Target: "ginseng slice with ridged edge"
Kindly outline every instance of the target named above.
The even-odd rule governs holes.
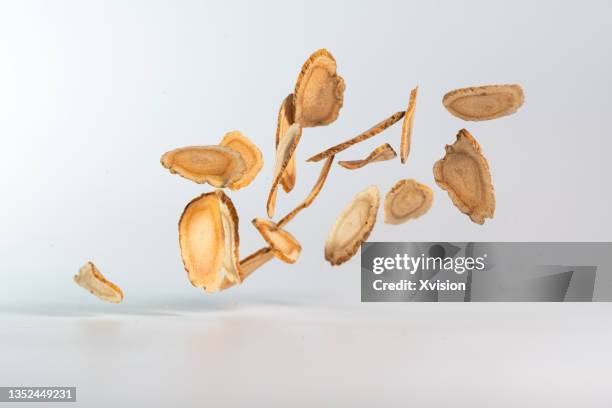
[[[388,224],[400,224],[412,219],[420,217],[430,209],[433,201],[433,191],[427,186],[418,182],[413,179],[404,179],[397,182],[386,195],[384,206],[384,221]]]
[[[256,218],[251,221],[256,228],[269,245],[275,257],[287,263],[295,263],[297,260],[301,252],[301,246],[292,234],[281,228],[272,221]]]
[[[334,225],[327,239],[325,246],[325,259],[333,265],[339,265],[349,260],[358,250],[360,246],[369,236],[375,224],[380,200],[379,193],[376,186],[371,186],[357,194],[340,215]]]
[[[270,218],[274,216],[278,186],[280,179],[290,160],[292,158],[302,133],[301,127],[297,123],[290,126],[285,136],[281,138],[277,149],[276,156],[272,187],[269,193],[266,206],[267,213]]]
[[[102,300],[118,304],[123,300],[124,295],[121,289],[113,283],[107,280],[92,262],[87,262],[84,266],[79,269],[79,273],[72,278],[79,285]]]
[[[468,215],[473,222],[483,224],[486,218],[493,218],[495,207],[495,196],[488,164],[486,158],[482,155],[479,144],[466,129],[461,129],[457,135],[457,139],[453,145],[446,145],[444,158],[436,162],[433,168],[434,178],[439,187],[447,191],[455,206],[462,212]]]
[[[522,105],[524,101],[524,94],[520,85],[516,84],[509,85],[490,85],[484,86],[463,88],[454,90],[444,95],[443,99],[443,103],[447,110],[453,115],[467,121],[480,121],[493,119],[509,115],[516,112]]]
[[[353,170],[361,168],[371,163],[391,160],[398,156],[393,148],[387,143],[377,147],[377,148],[369,154],[367,158],[359,160],[345,161],[339,161],[338,164],[347,169]]]
[[[287,130],[295,121],[294,94],[289,94],[283,101],[279,110],[276,134],[276,147],[277,149],[281,137],[287,134]],[[292,157],[287,166],[281,178],[281,184],[285,192],[289,193],[294,187],[296,179],[295,157]]]
[[[236,151],[227,147],[217,146],[193,146],[175,149],[164,154],[161,158],[161,162],[162,166],[168,169],[172,174],[177,173],[183,177],[200,184],[207,183],[215,187],[222,188],[241,179],[246,171],[246,166],[240,154]]]
[[[364,141],[380,133],[384,130],[396,123],[404,117],[406,111],[401,111],[391,115],[391,116],[375,125],[371,128],[357,136],[349,140],[332,147],[307,159],[308,162],[317,162],[325,158],[336,154],[347,149],[353,145]]]
[[[240,132],[238,131],[227,132],[219,145],[221,146],[229,148],[239,153],[246,166],[246,169],[243,175],[237,180],[231,183],[228,187],[233,190],[237,190],[247,186],[256,178],[263,165],[263,157],[259,148],[249,139]]]
[[[295,120],[303,127],[312,127],[330,124],[336,120],[343,105],[345,86],[343,78],[336,73],[337,66],[334,57],[325,49],[320,49],[312,54],[303,65],[297,79],[294,92],[295,114]]]
[[[404,164],[405,163],[410,152],[411,143],[412,139],[412,131],[414,119],[414,113],[416,105],[416,101],[418,90],[418,86],[411,91],[409,99],[409,103],[406,112],[402,126],[401,140],[400,149],[400,155],[401,163]]]

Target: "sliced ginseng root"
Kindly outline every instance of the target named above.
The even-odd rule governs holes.
[[[251,221],[255,227],[266,241],[271,249],[275,257],[287,263],[295,263],[297,260],[301,252],[301,246],[297,240],[288,232],[280,227],[272,221],[256,218]]]
[[[358,250],[361,244],[368,238],[375,224],[380,200],[378,190],[376,186],[371,186],[357,194],[340,215],[334,225],[327,239],[325,246],[325,259],[333,265],[339,265],[349,260]]]
[[[279,110],[276,134],[276,147],[277,149],[281,138],[285,136],[289,128],[295,121],[294,94],[289,94],[283,101]],[[281,177],[281,184],[285,192],[289,193],[295,185],[296,177],[295,157],[292,157]]]
[[[493,85],[463,88],[454,90],[444,95],[443,99],[443,103],[447,110],[453,115],[467,121],[480,121],[493,119],[509,115],[515,112],[520,108],[524,101],[524,94],[520,85],[514,84],[510,85]]]
[[[244,174],[237,180],[228,185],[231,190],[237,190],[247,186],[254,180],[260,171],[263,165],[263,157],[259,148],[249,139],[240,132],[238,131],[227,132],[219,145],[221,146],[229,148],[239,153],[246,167]]]
[[[386,119],[375,125],[366,131],[355,137],[345,142],[341,143],[326,150],[311,157],[306,161],[310,162],[317,162],[325,158],[336,154],[347,149],[353,145],[364,141],[380,133],[400,120],[404,117],[405,113],[403,110],[395,113]]]
[[[343,103],[345,84],[343,78],[336,73],[337,66],[334,57],[325,49],[320,49],[312,54],[303,65],[297,79],[294,92],[295,98],[295,120],[303,127],[312,127],[330,124],[336,120]]]
[[[277,224],[279,227],[283,227],[285,225],[291,220],[300,212],[304,209],[310,206],[314,201],[322,189],[324,185],[328,175],[335,156],[329,156],[325,162],[322,168],[319,176],[315,184],[311,190],[308,196],[296,207],[281,219]]]
[[[241,260],[239,265],[240,267],[241,281],[243,281],[255,271],[269,261],[275,257],[270,247],[264,247],[249,255],[242,260]],[[227,289],[235,285],[235,283],[230,281],[225,277],[220,289],[223,290]]]
[[[401,163],[404,164],[405,163],[410,152],[410,148],[412,139],[412,131],[414,119],[414,113],[416,105],[416,101],[418,90],[418,86],[411,91],[409,99],[409,103],[406,112],[402,126],[401,140],[400,149],[400,155]]]
[[[79,273],[73,277],[74,281],[79,285],[102,300],[118,304],[123,300],[124,296],[122,290],[115,284],[107,280],[92,262],[87,262],[84,266],[79,269]]]
[[[433,191],[427,186],[418,182],[413,179],[404,179],[397,182],[386,195],[384,206],[384,221],[388,224],[400,224],[412,219],[420,217],[430,209],[433,201]]]
[[[343,161],[339,161],[338,164],[347,169],[351,169],[352,170],[361,168],[368,164],[378,162],[391,160],[398,156],[393,148],[387,143],[385,143],[374,150],[364,159],[359,160]]]
[[[161,164],[173,174],[177,173],[183,177],[200,184],[207,183],[219,188],[225,187],[241,179],[245,174],[247,167],[241,155],[236,151],[227,147],[217,146],[194,146],[179,148],[165,153],[161,158]]]
[[[276,199],[278,188],[278,184],[293,155],[301,137],[302,131],[301,127],[297,123],[290,126],[285,136],[281,137],[276,153],[275,165],[273,175],[273,181],[271,189],[269,193],[266,206],[268,217],[273,218],[275,211]]]
[[[219,290],[225,280],[238,284],[241,280],[240,266],[238,262],[239,258],[238,216],[230,198],[219,190],[210,193],[203,194],[191,201],[184,210],[179,222],[179,241],[182,259],[190,281],[194,286],[203,288],[210,293]]]
[[[483,224],[486,218],[493,218],[495,207],[495,196],[488,164],[481,152],[479,144],[467,130],[463,129],[457,134],[457,139],[453,145],[446,145],[444,158],[436,162],[433,168],[434,178],[439,187],[447,191],[455,206],[462,212],[468,215],[473,222]]]

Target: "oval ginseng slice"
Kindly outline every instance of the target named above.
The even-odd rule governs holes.
[[[277,226],[274,222],[258,218],[256,218],[251,221],[256,228],[269,245],[275,257],[276,257],[284,262],[292,264],[296,262],[301,252],[301,246],[297,240],[287,231]]]
[[[340,215],[336,221],[327,239],[325,246],[325,259],[333,265],[339,265],[349,260],[358,250],[362,242],[366,240],[370,234],[376,221],[377,213],[380,201],[378,190],[376,186],[371,186],[357,194]]]
[[[420,217],[430,209],[433,201],[433,191],[427,186],[418,182],[413,179],[405,179],[397,182],[386,195],[384,206],[384,221],[388,224],[400,224],[412,219]]]
[[[107,280],[92,262],[87,262],[84,266],[79,269],[79,273],[72,278],[77,284],[103,300],[114,303],[120,303],[124,297],[122,290],[115,284]]]
[[[517,111],[522,105],[524,101],[524,94],[520,85],[512,84],[514,85],[493,85],[463,88],[451,91],[443,96],[443,103],[447,110],[455,116],[467,121],[480,121],[493,119],[509,115]]]
[[[295,85],[294,95],[295,113],[295,121],[303,127],[312,127],[330,124],[336,120],[343,103],[345,84],[343,78],[336,73],[336,61],[330,52],[325,49],[320,49],[312,54],[303,65]]]
[[[225,279],[231,282],[240,282],[239,252],[238,216],[230,199],[222,191],[218,190],[210,193],[203,194],[191,201],[184,210],[179,222],[179,241],[182,259],[190,281],[194,286],[202,288],[209,292],[220,290]]]
[[[192,146],[175,149],[164,154],[161,158],[161,164],[172,173],[177,173],[183,177],[200,184],[207,183],[219,188],[225,187],[241,179],[244,175],[247,169],[246,165],[240,154],[236,151],[227,147],[217,146]]]
[[[247,186],[254,180],[260,171],[263,165],[263,157],[259,148],[249,139],[240,132],[238,131],[227,132],[219,145],[221,146],[229,148],[239,153],[245,164],[246,169],[243,175],[237,180],[228,185],[231,190],[237,190]]]
[[[444,158],[435,163],[433,170],[435,180],[439,187],[447,191],[455,206],[462,212],[468,215],[473,222],[483,224],[486,218],[493,218],[495,207],[495,196],[488,164],[486,159],[481,153],[479,144],[467,130],[463,129],[457,134],[457,139],[453,145],[446,145]]]

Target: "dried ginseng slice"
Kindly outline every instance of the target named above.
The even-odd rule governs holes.
[[[520,85],[514,84],[510,85],[493,85],[463,88],[454,90],[444,95],[443,100],[443,104],[449,112],[455,116],[467,121],[480,121],[493,119],[509,115],[517,111],[522,105],[524,101],[524,94]]]
[[[92,262],[87,262],[84,266],[79,269],[79,273],[72,278],[77,284],[103,300],[114,303],[120,303],[124,297],[122,290],[115,284],[107,280]]]
[[[193,146],[175,149],[164,154],[161,158],[161,164],[172,173],[177,173],[183,177],[200,184],[207,183],[219,188],[225,187],[241,179],[247,170],[246,165],[240,154],[236,151],[227,147],[217,146]]]
[[[266,206],[268,215],[270,218],[274,216],[277,192],[281,177],[293,155],[301,137],[302,131],[301,127],[297,124],[293,124],[289,128],[285,136],[281,138],[276,153],[276,158],[272,186],[268,197]]]
[[[269,261],[275,257],[270,247],[264,247],[249,255],[242,260],[241,260],[239,265],[240,267],[241,281],[243,281],[249,276],[256,270],[265,264]],[[227,289],[235,285],[235,283],[230,281],[226,278],[221,286],[221,290]]]
[[[339,265],[349,260],[358,250],[362,242],[366,240],[370,234],[376,221],[377,213],[380,201],[378,190],[376,186],[371,186],[357,194],[339,216],[328,237],[325,246],[325,259],[329,261],[332,265]]]
[[[397,182],[386,195],[384,206],[384,221],[388,224],[400,224],[412,219],[420,217],[430,209],[433,201],[433,191],[427,186],[418,182],[413,179],[404,179]]]
[[[493,218],[495,207],[495,196],[488,164],[481,152],[479,144],[467,130],[463,129],[457,134],[457,139],[453,145],[446,145],[444,158],[436,162],[433,168],[434,178],[439,187],[447,191],[455,206],[462,212],[468,215],[473,222],[483,224],[486,218]]]
[[[219,145],[221,146],[229,148],[239,153],[246,166],[246,169],[243,175],[237,180],[228,185],[231,190],[237,190],[247,186],[254,180],[260,171],[263,165],[263,157],[259,148],[249,139],[240,132],[238,131],[227,132]]]
[[[251,221],[256,228],[269,245],[275,257],[287,263],[295,263],[297,260],[301,252],[301,246],[297,240],[288,232],[280,227],[272,221],[256,218]]]
[[[281,138],[286,135],[289,128],[295,121],[295,117],[294,98],[293,94],[289,94],[283,101],[279,110],[276,134],[276,149]],[[290,192],[294,187],[296,179],[296,175],[295,158],[292,157],[287,166],[281,178],[281,184],[285,192]]]
[[[366,159],[347,161],[339,161],[338,164],[347,169],[351,169],[352,170],[361,168],[368,164],[378,162],[391,160],[398,156],[393,148],[387,143],[377,147],[377,148],[368,155]]]
[[[336,73],[337,66],[334,57],[325,49],[320,49],[312,54],[303,65],[297,79],[294,92],[295,98],[295,120],[303,127],[312,127],[330,124],[336,120],[343,103],[345,84],[343,78]]]
[[[395,113],[386,119],[380,122],[361,134],[345,142],[341,143],[311,157],[306,161],[311,162],[317,162],[325,158],[336,154],[347,149],[353,145],[364,141],[380,133],[400,120],[404,117],[405,113],[403,110]]]
[[[400,155],[401,163],[404,164],[405,163],[410,152],[410,148],[412,139],[412,131],[414,119],[414,113],[416,105],[416,101],[418,90],[418,86],[411,91],[409,99],[409,103],[407,108],[402,127],[400,150]]]
[[[219,198],[220,212],[224,236],[225,254],[222,266],[222,270],[226,279],[234,283],[240,283],[242,274],[240,270],[239,259],[239,220],[237,212],[231,199],[225,194],[219,190],[215,192]]]

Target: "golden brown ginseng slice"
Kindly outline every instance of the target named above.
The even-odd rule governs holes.
[[[406,112],[402,126],[401,140],[400,149],[400,155],[401,163],[404,164],[405,163],[410,152],[411,141],[412,139],[412,131],[414,119],[414,113],[416,105],[416,101],[418,90],[418,86],[411,91],[409,99],[409,103]]]
[[[420,217],[430,209],[433,201],[433,191],[427,186],[418,182],[413,179],[404,179],[397,182],[386,195],[384,206],[384,221],[388,224],[400,224],[412,219]]]
[[[270,218],[274,216],[277,192],[281,177],[293,155],[301,137],[302,131],[301,127],[297,123],[290,126],[285,136],[281,138],[276,153],[276,158],[272,186],[268,197],[266,206],[268,215]]]
[[[450,198],[458,209],[469,216],[474,223],[483,224],[486,218],[493,218],[495,207],[495,196],[488,164],[481,152],[479,144],[467,130],[461,129],[457,135],[457,139],[453,145],[446,145],[444,158],[436,162],[433,168],[434,178],[439,187],[447,191]]]
[[[524,94],[520,85],[514,84],[510,85],[493,85],[463,88],[454,90],[444,95],[443,99],[443,103],[447,110],[455,116],[467,121],[480,121],[493,119],[509,115],[515,112],[520,108],[524,101]]]
[[[295,263],[297,260],[301,252],[301,246],[292,234],[281,228],[272,221],[256,218],[251,221],[256,228],[269,245],[275,257],[287,263]]]
[[[114,303],[120,303],[124,297],[122,290],[115,284],[107,280],[92,262],[87,262],[84,266],[79,269],[79,273],[72,278],[77,284],[103,300]]]
[[[227,132],[219,145],[221,146],[229,148],[239,153],[245,164],[246,169],[241,178],[229,184],[229,188],[233,190],[237,190],[247,186],[254,180],[260,171],[263,165],[263,157],[259,148],[249,139],[240,132],[238,131]]]
[[[173,174],[176,173],[183,177],[200,184],[207,183],[219,188],[225,187],[241,179],[247,170],[245,163],[240,154],[236,151],[227,147],[217,146],[194,146],[175,149],[164,154],[161,158],[161,164]]]
[[[225,278],[233,282],[240,282],[240,271],[238,263],[238,248],[239,244],[238,225],[238,217],[230,199],[222,191],[218,190],[198,196],[188,204],[182,214],[179,223],[179,241],[182,259],[190,281],[196,287],[204,288],[210,292],[219,290]]]
[[[347,169],[353,170],[361,168],[368,164],[376,162],[386,161],[394,159],[397,155],[394,149],[387,143],[377,147],[377,148],[369,154],[367,158],[359,160],[345,161],[339,161],[338,164]]]
[[[264,247],[260,249],[249,255],[240,261],[240,265],[241,281],[243,281],[255,271],[269,261],[275,257],[270,247]],[[225,290],[235,285],[235,283],[230,281],[226,278],[225,278],[221,286],[221,290]]]
[[[341,143],[326,150],[311,157],[306,161],[311,162],[317,162],[325,158],[336,154],[350,147],[355,144],[362,142],[380,133],[384,130],[396,123],[404,117],[405,113],[403,110],[392,115],[391,116],[375,125],[371,128],[357,136],[345,142]]]
[[[281,137],[287,134],[287,131],[291,125],[295,122],[295,117],[294,98],[293,94],[289,94],[283,101],[279,110],[276,134],[276,147],[277,149]],[[294,188],[296,177],[295,158],[292,157],[283,173],[281,180],[281,184],[285,192],[289,192]]]
[[[377,213],[380,201],[378,190],[376,186],[371,186],[357,194],[340,215],[334,225],[327,239],[325,246],[325,259],[329,261],[332,265],[339,265],[349,260],[358,250],[362,242],[366,240],[370,234],[376,221]]]
[[[294,92],[295,98],[295,120],[303,127],[310,127],[326,125],[335,121],[343,104],[345,85],[343,78],[336,73],[337,66],[334,57],[325,49],[320,49],[312,54],[303,65],[297,79]]]

